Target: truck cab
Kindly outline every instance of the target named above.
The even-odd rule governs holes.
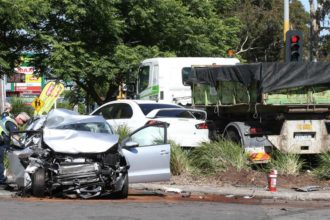
[[[192,66],[199,65],[234,65],[240,62],[235,58],[226,58],[204,57],[176,57],[160,58],[155,58],[147,59],[141,62],[138,76],[137,91],[137,95],[139,99],[152,100],[176,103],[182,105],[192,105],[192,95],[191,86],[186,83],[188,77],[191,72]]]

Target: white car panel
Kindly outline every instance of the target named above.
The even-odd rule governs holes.
[[[194,125],[201,123],[205,123],[205,120],[196,119],[193,114],[189,113],[189,121],[185,116],[184,118],[176,117],[157,117],[158,111],[181,109],[185,109],[182,106],[170,103],[159,103],[155,101],[137,100],[118,100],[116,101],[109,102],[101,106],[91,113],[91,115],[102,115],[112,127],[116,128],[125,125],[132,131],[144,125],[151,120],[157,120],[170,123],[168,130],[168,139],[172,140],[181,146],[186,147],[198,147],[203,142],[209,142],[209,133],[208,129],[197,129]],[[206,117],[206,112],[201,110],[192,110],[190,111],[199,112]],[[149,111],[145,111],[147,107]],[[154,105],[154,107],[150,106]]]

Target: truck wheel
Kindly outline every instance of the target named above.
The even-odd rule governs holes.
[[[237,144],[241,145],[242,143],[241,144],[241,139],[238,133],[238,132],[233,129],[228,129],[225,134],[225,139],[229,140]]]
[[[32,175],[32,195],[38,197],[44,197],[45,187],[45,170],[42,168],[38,168]]]

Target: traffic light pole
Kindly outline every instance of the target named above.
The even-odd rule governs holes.
[[[284,31],[283,29],[284,33],[284,41],[282,42],[286,42],[286,34],[289,29],[289,0],[284,0]]]

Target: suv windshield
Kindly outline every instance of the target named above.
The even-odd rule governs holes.
[[[146,104],[138,104],[144,114],[145,115],[146,115],[151,111],[155,109],[172,108],[178,108],[178,106],[176,105],[167,104],[157,103],[148,103]]]

